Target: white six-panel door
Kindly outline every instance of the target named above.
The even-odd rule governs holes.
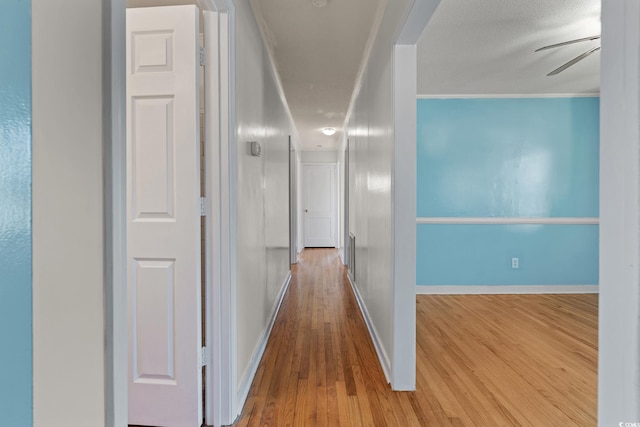
[[[198,10],[194,5],[127,9],[127,239],[129,326],[129,424],[175,427],[197,427],[202,423],[201,328],[200,261],[201,251],[199,171],[199,116],[198,73],[199,69]]]
[[[304,247],[336,247],[336,164],[326,164],[303,164],[303,186],[304,230]]]

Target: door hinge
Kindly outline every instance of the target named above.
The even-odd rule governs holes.
[[[205,346],[201,348],[201,367],[207,366],[208,362],[207,351],[207,347]]]
[[[200,215],[202,216],[206,216],[206,198],[204,197],[200,197]]]
[[[199,59],[201,67],[206,65],[206,59],[205,52],[204,48],[199,48]]]

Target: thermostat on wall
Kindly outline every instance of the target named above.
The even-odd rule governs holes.
[[[261,148],[260,144],[256,141],[251,141],[250,144],[250,151],[252,156],[254,156],[259,157],[261,154]]]

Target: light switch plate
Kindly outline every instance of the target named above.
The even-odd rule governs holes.
[[[252,156],[254,156],[259,157],[261,154],[261,148],[260,144],[256,141],[251,141],[250,144],[250,151]]]

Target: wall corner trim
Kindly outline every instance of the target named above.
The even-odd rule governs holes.
[[[540,93],[538,94],[418,94],[416,98],[419,99],[490,99],[533,98],[599,98],[601,93],[547,93],[549,94]]]
[[[500,294],[574,294],[599,293],[599,285],[590,285],[440,285],[436,286],[430,285],[416,285],[416,295],[470,295],[475,294],[479,295]]]
[[[535,224],[551,224],[574,225],[597,225],[601,221],[596,217],[416,217],[416,224]]]

